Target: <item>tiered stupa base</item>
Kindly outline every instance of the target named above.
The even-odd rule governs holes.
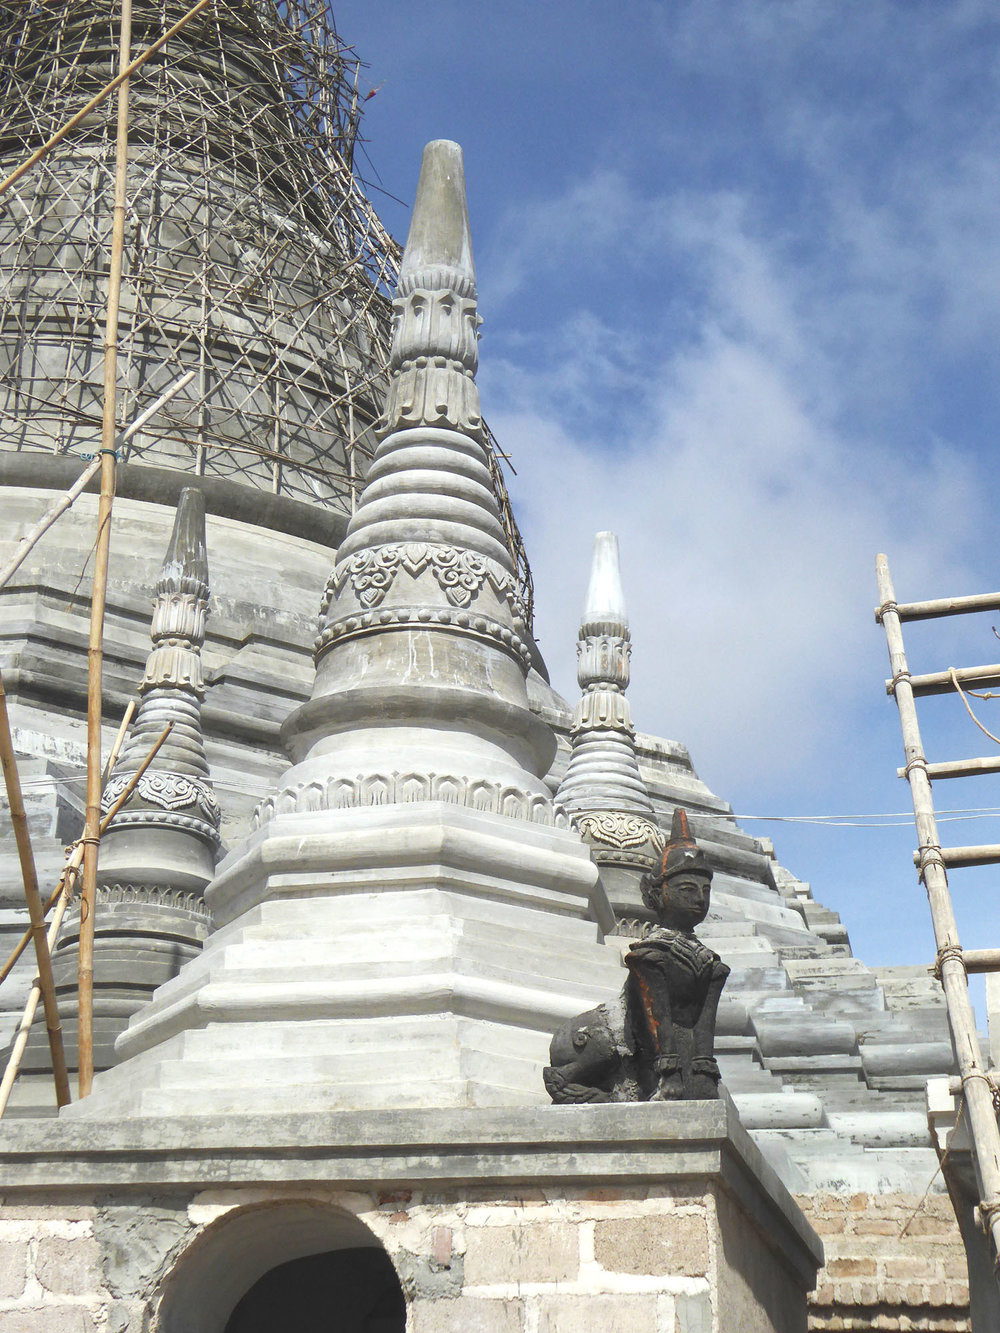
[[[98,1077],[92,1096],[72,1108],[70,1115],[155,1115],[258,1110],[507,1105],[545,1102],[541,1073],[554,1027],[622,985],[617,956],[600,943],[595,911],[610,925],[587,850],[573,831],[436,802],[279,816],[266,823],[222,868],[210,891],[211,907],[224,924],[210,937],[203,954],[163,987],[118,1041],[118,1051],[128,1062]]]

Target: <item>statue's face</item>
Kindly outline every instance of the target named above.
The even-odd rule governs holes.
[[[685,871],[667,879],[662,885],[661,894],[662,907],[661,916],[663,923],[672,928],[690,930],[704,921],[708,913],[710,900],[710,877],[704,873]]]

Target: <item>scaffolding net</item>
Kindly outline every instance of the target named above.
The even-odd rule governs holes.
[[[118,421],[133,422],[188,371],[194,378],[127,441],[122,461],[178,469],[229,480],[350,513],[365,475],[384,398],[399,247],[378,219],[354,164],[359,122],[359,59],[336,33],[327,0],[214,0],[131,79],[127,216],[119,330]],[[103,391],[103,330],[113,198],[115,103],[113,96],[0,198],[0,448],[70,455],[92,451],[99,442]],[[0,11],[0,168],[5,176],[113,78],[117,68],[118,6],[113,0],[7,0]],[[188,0],[133,0],[133,54],[153,43],[184,14]],[[531,577],[491,437],[492,469],[508,540],[531,618]]]

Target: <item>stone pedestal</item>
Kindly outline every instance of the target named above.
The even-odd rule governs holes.
[[[222,1333],[233,1307],[264,1273],[301,1256],[347,1249],[384,1248],[402,1285],[411,1333],[605,1333],[612,1328],[637,1333],[806,1333],[806,1297],[822,1259],[820,1243],[725,1101],[706,1103],[170,1118],[78,1123],[11,1123],[0,1156],[5,1188],[0,1233],[6,1256],[0,1322],[5,1327],[105,1327],[178,1333]],[[36,1245],[19,1245],[29,1231]]]

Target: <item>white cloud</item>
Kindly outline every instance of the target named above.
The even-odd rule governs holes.
[[[662,401],[651,434],[622,458],[594,451],[548,418],[502,413],[495,424],[519,461],[518,497],[538,587],[538,630],[558,688],[573,698],[573,650],[593,531],[610,526],[620,534],[635,645],[633,704],[638,726],[686,741],[698,762],[722,787],[746,790],[751,777],[765,771],[771,791],[804,778],[862,696],[865,705],[879,688],[877,640],[869,611],[875,600],[872,567],[875,550],[887,548],[912,579],[956,566],[950,548],[975,505],[969,477],[957,459],[945,453],[904,481],[877,451],[860,452],[829,435],[804,415],[791,387],[744,347],[719,339],[671,374],[670,402]],[[835,762],[847,762],[849,748],[835,741]],[[914,531],[932,534],[925,546],[914,541]],[[913,505],[901,504],[900,487]]]
[[[948,443],[923,440],[919,452],[870,438],[861,421],[850,421],[853,390],[839,348],[851,340],[858,289],[820,317],[810,304],[817,275],[803,273],[750,228],[746,203],[733,194],[687,195],[641,204],[657,220],[659,245],[698,274],[684,339],[659,341],[655,324],[640,339],[627,319],[616,325],[614,312],[580,311],[539,345],[503,360],[485,354],[488,416],[521,474],[513,487],[538,587],[538,631],[557,689],[574,697],[573,650],[593,531],[610,527],[620,534],[634,637],[633,710],[640,728],[687,742],[697,765],[723,793],[787,792],[850,770],[865,745],[860,719],[879,698],[885,650],[872,620],[875,552],[886,550],[911,584],[966,586],[970,528],[986,540],[989,528],[972,460]],[[625,180],[604,175],[562,203],[614,197],[618,232],[582,230],[609,262],[629,242],[637,211]],[[522,219],[519,271],[529,281],[534,268],[556,262],[551,221],[562,209],[553,201]],[[588,406],[598,406],[611,387],[630,400],[613,438],[588,424]],[[869,376],[879,379],[879,330],[862,329]],[[897,373],[891,344],[882,364]]]

